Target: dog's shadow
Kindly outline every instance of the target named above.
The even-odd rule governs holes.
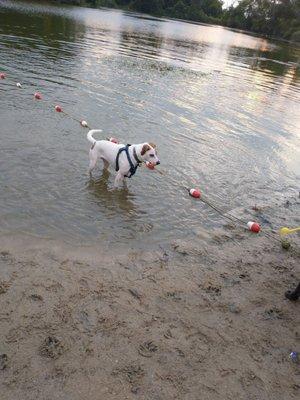
[[[110,184],[109,179],[111,173],[107,170],[103,170],[101,177],[95,178],[91,177],[87,183],[86,187],[89,193],[93,195],[101,206],[105,208],[109,213],[117,213],[121,212],[131,216],[133,216],[138,212],[137,207],[133,200],[134,200],[134,196],[128,189],[126,185],[120,189],[113,188]]]

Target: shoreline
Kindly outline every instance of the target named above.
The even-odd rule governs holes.
[[[289,358],[290,351],[299,351],[299,304],[284,299],[284,291],[295,286],[299,277],[299,260],[298,235],[293,247],[288,251],[266,237],[246,235],[228,230],[212,237],[206,244],[199,239],[193,242],[175,241],[166,249],[133,249],[117,254],[114,249],[72,247],[57,241],[39,240],[21,236],[17,238],[0,238],[0,331],[2,340],[0,347],[0,387],[3,400],[30,399],[135,399],[199,399],[200,391],[202,399],[294,399],[299,395],[299,364],[294,364]]]
[[[213,26],[217,26],[234,31],[240,33],[274,41],[280,41],[288,45],[300,46],[300,41],[298,40],[287,39],[283,37],[279,36],[270,35],[266,33],[249,30],[227,25],[217,18],[207,15],[207,20],[200,21],[191,19],[178,18],[168,14],[169,13],[146,13],[124,6],[118,5],[118,7],[98,6],[94,6],[87,3],[83,3],[79,4],[75,2],[69,2],[50,0],[44,0],[44,4],[50,4],[57,7],[80,7],[84,8],[97,10],[120,11],[125,13],[139,16],[150,19],[152,18],[156,19],[165,20],[177,21],[196,25]],[[29,2],[33,0],[24,0]]]

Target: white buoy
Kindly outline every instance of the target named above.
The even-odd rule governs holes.
[[[16,85],[19,89],[20,88],[22,87],[21,83],[18,82]]]
[[[88,126],[87,122],[84,120],[83,120],[80,122],[81,126],[86,127]]]

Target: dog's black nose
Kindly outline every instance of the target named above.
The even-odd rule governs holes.
[[[158,161],[157,160],[156,165],[160,165],[160,161]]]

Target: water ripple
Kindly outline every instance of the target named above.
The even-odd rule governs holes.
[[[235,212],[247,219],[243,213],[254,204],[277,204],[282,197],[295,192],[299,181],[300,122],[298,108],[300,97],[299,72],[299,49],[222,28],[156,19],[149,19],[116,11],[46,6],[0,1],[0,38],[1,68],[9,78],[0,82],[1,147],[0,152],[1,184],[1,232],[26,231],[44,235],[59,236],[79,241],[156,242],[192,235],[200,225],[209,229],[224,224],[221,218],[206,206],[188,197],[185,186],[199,186],[204,193],[227,211]],[[124,190],[113,190],[113,173],[103,175],[99,167],[94,180],[89,180],[86,172],[88,163],[88,145],[85,131],[73,121],[53,112],[53,105],[58,103],[79,119],[84,118],[95,128],[102,128],[107,136],[115,136],[126,142],[156,141],[165,176],[141,169]],[[43,102],[33,101],[33,94],[37,89],[43,93]],[[17,81],[23,82],[22,91],[14,86]]]

